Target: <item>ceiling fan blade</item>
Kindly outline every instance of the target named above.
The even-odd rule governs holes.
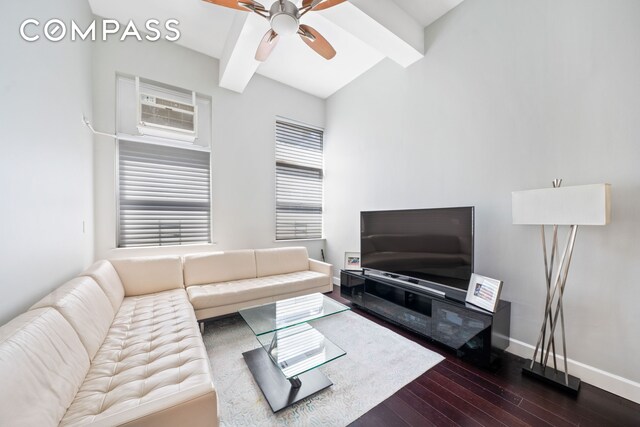
[[[326,39],[318,32],[313,28],[307,25],[301,24],[299,30],[299,34],[303,41],[317,53],[328,60],[332,59],[336,55],[336,51]]]
[[[244,11],[261,10],[265,10],[264,6],[257,2],[252,0],[203,0],[206,2],[230,8]],[[247,4],[250,7],[246,7],[241,4]]]
[[[347,0],[319,0],[321,1],[315,0],[303,0],[302,7],[303,9],[309,7],[314,11],[323,10],[337,5],[342,3]]]
[[[261,62],[265,62],[277,44],[279,40],[279,35],[272,30],[268,30],[262,40],[256,52],[255,59]]]

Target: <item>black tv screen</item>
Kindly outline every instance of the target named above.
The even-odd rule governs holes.
[[[390,273],[433,282],[466,290],[473,270],[474,260],[474,207],[456,207],[448,208],[361,212],[361,268],[377,270],[384,273]]]

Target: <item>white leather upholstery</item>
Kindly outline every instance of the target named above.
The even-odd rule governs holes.
[[[331,278],[333,277],[333,266],[330,264],[323,262],[311,259],[309,259],[309,270],[324,274]]]
[[[110,418],[109,421],[113,421],[113,425],[118,425],[121,427],[173,427],[185,425],[195,427],[218,427],[219,423],[219,418],[217,414],[218,408],[215,390],[190,400],[178,403],[174,405],[167,405],[165,400],[157,400],[154,405],[149,405],[149,414],[143,417],[130,421],[118,422],[117,417]]]
[[[35,426],[42,427],[58,425],[81,384],[89,368],[89,358],[85,349],[71,325],[54,308],[42,308],[24,313],[0,328],[0,426]]]
[[[306,247],[286,247],[284,248],[279,248],[255,250],[257,273],[257,277],[263,277],[302,271],[309,270],[309,266],[308,253]]]
[[[184,290],[172,290],[149,295],[125,298],[102,345],[93,360],[90,369],[69,409],[62,420],[61,425],[78,425],[90,423],[98,423],[104,425],[118,425],[140,419],[160,410],[180,410],[181,406],[203,396],[208,396],[209,406],[203,406],[213,426],[217,424],[217,402],[210,375],[209,361],[198,328],[193,311]],[[185,425],[189,424],[190,414],[186,412],[182,415]]]
[[[195,313],[198,320],[202,320],[237,312],[242,309],[269,303],[295,297],[307,295],[315,293],[324,293],[329,292],[333,289],[331,284],[328,283],[321,286],[300,291],[277,295],[265,298],[257,299],[253,299],[248,301],[226,305],[200,309],[196,309]]]
[[[106,336],[114,317],[114,311],[111,303],[102,289],[92,278],[85,276],[75,278],[58,288],[34,305],[32,309],[47,307],[52,307],[58,310],[71,325],[77,333],[91,360],[100,347]]]
[[[187,290],[189,298],[195,309],[200,309],[232,304],[270,297],[277,295],[300,291],[317,287],[327,283],[328,277],[323,274],[306,270],[292,273],[252,279],[248,279],[231,282],[189,287]]]
[[[318,292],[328,292],[332,290],[332,265],[309,259],[306,247],[289,247],[287,248],[266,249],[251,251],[234,251],[221,253],[190,255],[184,257],[184,272],[188,295],[199,320],[235,312],[243,308],[267,303],[286,298]],[[251,253],[255,254],[255,262],[251,261]]]
[[[111,261],[123,284],[126,296],[134,296],[150,294],[167,290],[183,288],[182,259],[178,256],[163,256],[161,257],[149,257],[118,259],[111,260]]]
[[[253,278],[257,276],[256,267],[255,255],[253,250],[240,250],[238,251],[230,251],[201,254],[197,254],[187,255],[183,257],[184,281],[186,286],[198,285],[216,283]]]
[[[116,270],[110,262],[106,260],[101,260],[96,262],[81,274],[81,276],[88,276],[95,280],[105,293],[111,302],[115,314],[118,310],[124,297],[124,288]]]

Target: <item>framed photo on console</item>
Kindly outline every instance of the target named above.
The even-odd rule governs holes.
[[[466,302],[467,302],[492,312],[495,312],[500,295],[503,282],[498,280],[482,276],[474,273],[471,277],[466,297]]]
[[[361,254],[358,252],[345,252],[344,265],[344,270],[356,270],[361,271],[361,257],[360,259]]]

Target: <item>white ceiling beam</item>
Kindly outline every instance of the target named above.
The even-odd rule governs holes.
[[[242,93],[255,73],[260,63],[255,58],[255,53],[259,44],[269,27],[268,22],[263,18],[253,13],[244,13],[237,13],[230,31],[228,35],[219,65],[219,86],[240,93]]]
[[[424,57],[424,27],[394,2],[387,0],[350,0],[335,7],[318,12],[338,26],[354,35],[403,67],[407,67]]]

